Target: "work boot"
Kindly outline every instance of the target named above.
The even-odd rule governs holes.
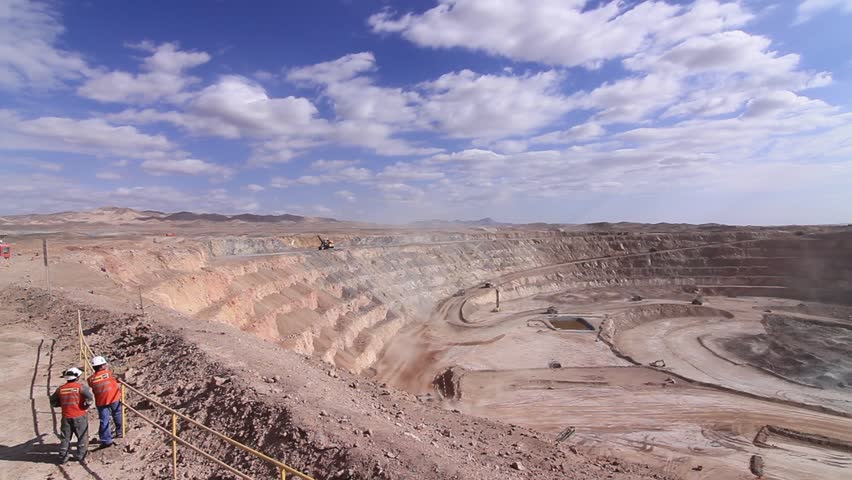
[[[99,449],[105,449],[111,447],[115,445],[114,442],[109,442],[111,443],[103,443],[101,444]]]
[[[88,452],[85,452],[77,458],[77,461],[82,464],[85,464],[87,455]]]
[[[62,455],[58,463],[58,465],[64,465],[68,462],[69,458],[69,456],[67,455]]]

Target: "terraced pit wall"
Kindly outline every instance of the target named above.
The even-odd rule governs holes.
[[[435,306],[461,288],[475,288],[485,281],[497,281],[506,300],[539,293],[600,286],[697,285],[705,292],[732,295],[764,295],[839,302],[852,298],[852,244],[842,237],[800,237],[789,233],[759,230],[673,234],[570,234],[558,232],[513,232],[468,234],[366,235],[334,238],[341,248],[333,251],[293,250],[317,243],[308,236],[269,238],[234,237],[175,239],[152,255],[143,248],[81,252],[80,260],[107,271],[130,289],[141,287],[147,300],[198,318],[225,323],[358,373],[372,366],[388,342],[404,326],[428,320]],[[562,265],[576,260],[643,253],[654,250],[658,253]],[[472,302],[493,302],[493,295],[484,289]],[[665,250],[696,247],[711,244],[722,245],[669,252]]]

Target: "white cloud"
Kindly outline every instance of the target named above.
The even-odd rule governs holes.
[[[273,188],[277,188],[281,189],[286,188],[294,184],[295,181],[286,177],[279,176],[275,176],[270,179],[269,187]]]
[[[417,93],[397,88],[380,87],[363,74],[377,70],[375,57],[370,51],[346,55],[338,59],[290,70],[287,75],[288,80],[301,84],[323,86],[323,95],[330,99],[339,119],[351,122],[365,122],[392,123],[402,128],[416,122],[417,113],[414,106],[419,100]]]
[[[362,53],[349,54],[335,60],[292,69],[287,74],[287,78],[292,81],[313,84],[334,84],[351,79],[365,72],[370,71],[375,69],[375,56],[370,52],[360,52]]]
[[[144,186],[127,186],[115,188],[102,188],[104,184],[84,185],[66,176],[39,174],[35,175],[6,177],[6,181],[0,184],[0,193],[4,198],[4,212],[13,213],[51,212],[97,208],[106,205],[119,205],[142,210],[178,211],[189,210],[204,212],[233,213],[246,211],[252,200],[232,196],[223,191],[202,191],[194,194],[188,190],[156,185]]]
[[[457,208],[512,208],[583,192],[618,195],[655,193],[676,188],[745,192],[751,183],[764,190],[799,177],[813,185],[836,183],[848,173],[852,154],[852,116],[820,99],[815,88],[832,82],[831,73],[808,71],[786,36],[784,45],[743,30],[751,17],[743,1],[698,0],[693,2],[552,0],[440,0],[426,13],[380,13],[369,20],[375,32],[397,34],[423,47],[468,49],[506,58],[491,70],[479,72],[454,66],[454,71],[434,71],[416,84],[398,84],[372,52],[357,52],[328,61],[271,72],[251,70],[202,82],[191,71],[211,60],[207,53],[181,50],[177,45],[144,42],[131,46],[141,58],[138,70],[91,70],[77,53],[59,50],[62,28],[48,7],[0,0],[0,40],[10,30],[23,28],[33,41],[27,58],[0,45],[0,86],[81,84],[79,94],[105,102],[131,102],[102,116],[84,119],[0,111],[0,150],[64,152],[99,157],[96,179],[129,181],[125,158],[151,175],[195,175],[230,181],[236,169],[185,151],[156,129],[169,124],[190,135],[226,138],[250,151],[249,165],[270,168],[264,182],[233,184],[244,198],[219,188],[182,196],[164,187],[133,187],[86,194],[83,187],[55,177],[46,182],[57,189],[40,201],[36,187],[16,171],[45,176],[60,164],[35,160],[13,165],[18,184],[1,187],[8,193],[19,191],[27,205],[67,204],[63,209],[94,202],[172,205],[190,202],[226,210],[255,211],[264,189],[295,187],[324,195],[341,203],[400,204],[399,212],[453,211]],[[845,2],[807,0],[799,3],[800,18],[833,8],[844,13]],[[279,165],[315,149],[314,160],[302,174],[287,173]],[[405,157],[378,162],[370,154]],[[607,66],[594,74],[574,67],[597,68]],[[274,93],[298,88],[291,97]]]
[[[440,130],[455,137],[498,138],[511,135],[517,135],[545,127],[573,108],[572,102],[560,93],[560,75],[553,71],[521,76],[501,75],[480,75],[468,70],[446,74],[433,81],[422,84],[428,95],[421,112]]]
[[[104,118],[111,121],[142,125],[146,124],[167,123],[181,127],[196,135],[211,135],[231,139],[241,138],[241,131],[233,126],[214,117],[208,117],[187,112],[171,111],[159,111],[151,108],[139,110],[135,109],[126,109],[120,112],[105,115]]]
[[[507,75],[481,75],[467,70],[446,74],[433,81],[421,83],[414,90],[380,87],[362,73],[375,71],[375,59],[370,52],[344,56],[338,60],[288,70],[288,79],[303,84],[321,86],[321,96],[331,100],[337,118],[329,120],[320,117],[318,109],[310,100],[300,97],[271,98],[262,86],[244,77],[229,75],[196,93],[186,104],[186,111],[127,110],[107,116],[110,120],[144,124],[165,122],[182,127],[196,135],[213,135],[232,139],[247,138],[252,140],[253,153],[249,164],[262,165],[286,162],[309,149],[330,143],[361,147],[388,156],[428,155],[440,152],[440,148],[422,147],[400,138],[399,134],[410,131],[439,131],[455,138],[498,138],[510,135],[518,135],[544,127],[570,110],[575,102],[561,94],[561,76],[552,71],[517,76]]]
[[[308,130],[308,133],[322,131],[326,124],[316,118],[318,111],[308,99],[297,97],[270,98],[263,87],[247,78],[233,75],[223,77],[216,83],[203,89],[192,102],[191,109],[195,114],[212,118],[230,128],[234,136],[252,136],[259,137],[279,135],[291,135],[295,132]]]
[[[531,138],[529,143],[540,144],[571,144],[579,142],[588,141],[598,138],[604,135],[606,131],[600,124],[593,122],[589,122],[580,125],[576,125],[566,130],[561,131],[551,132]]]
[[[601,110],[595,117],[600,123],[632,122],[639,122],[675,101],[683,90],[683,83],[673,76],[650,74],[642,77],[631,77],[604,84],[594,90],[587,96],[580,95],[580,104],[587,108]]]
[[[747,72],[768,77],[793,71],[799,61],[799,56],[794,54],[780,55],[776,52],[769,50],[772,41],[766,37],[753,35],[740,31],[725,31],[706,36],[692,37],[661,54],[644,52],[624,61],[626,67],[637,70],[673,70],[694,75],[703,73],[722,72],[726,73]]]
[[[152,54],[143,61],[142,67],[143,73],[135,74],[123,71],[114,71],[96,74],[78,89],[78,95],[104,102],[141,103],[148,103],[163,99],[173,102],[179,102],[189,97],[184,89],[198,82],[198,78],[185,75],[186,70],[210,61],[209,53],[201,52],[181,51],[175,43],[165,43],[155,47],[145,44],[135,46],[147,50]]]
[[[662,117],[712,116],[736,112],[750,99],[768,90],[800,90],[824,85],[832,81],[828,72],[807,72],[799,69],[799,56],[795,54],[781,54],[771,49],[771,39],[738,31],[727,31],[688,39],[668,50],[646,51],[624,60],[624,65],[630,69],[649,73],[641,79],[630,79],[617,81],[612,87],[621,85],[622,94],[617,97],[620,105],[600,114],[601,119],[613,118],[619,120],[640,121],[663,109]],[[635,98],[631,100],[629,93],[635,89]]]
[[[44,151],[59,151],[81,153],[120,155],[135,158],[147,158],[160,155],[164,152],[173,150],[175,146],[163,135],[148,135],[131,126],[114,126],[98,118],[80,120],[60,117],[42,117],[29,120],[22,119],[15,112],[0,109],[0,149]]]
[[[122,178],[121,175],[115,172],[107,171],[100,171],[95,174],[96,178],[103,180],[113,181],[115,180],[119,180]]]
[[[333,137],[339,142],[367,147],[381,154],[392,155],[432,154],[439,150],[416,147],[394,136],[398,133],[408,131],[437,130],[454,137],[469,138],[495,138],[511,134],[521,134],[547,124],[571,109],[570,99],[560,94],[561,77],[553,71],[524,75],[483,75],[467,70],[446,74],[432,81],[423,82],[412,89],[381,87],[365,74],[377,71],[375,57],[369,51],[344,56],[336,60],[289,70],[288,79],[297,83],[321,86],[323,96],[331,101],[338,121],[334,123]]]
[[[848,14],[852,13],[852,0],[801,0],[797,8],[797,14],[796,23],[802,23],[810,20],[814,17],[825,12],[836,8],[842,14]]]
[[[415,92],[396,88],[380,87],[371,79],[362,75],[376,70],[375,58],[370,51],[347,55],[332,61],[291,69],[287,75],[287,79],[298,84],[321,86],[323,97],[329,99],[333,106],[337,121],[331,125],[330,140],[371,149],[382,155],[405,155],[434,153],[435,149],[419,148],[393,136],[397,133],[423,127],[419,120],[417,106],[421,97]]]
[[[311,163],[311,167],[316,169],[323,170],[336,170],[357,165],[361,162],[357,160],[325,160],[321,159],[315,161]]]
[[[159,72],[176,74],[180,74],[185,70],[191,68],[207,63],[210,59],[210,55],[205,52],[195,52],[178,50],[178,45],[171,43],[165,43],[155,47],[152,46],[142,47],[152,53],[144,62],[145,69],[152,72]]]
[[[101,156],[119,156],[143,159],[141,166],[144,170],[155,175],[177,174],[202,175],[224,179],[228,178],[234,173],[233,169],[200,160],[189,158],[187,153],[180,150],[164,136],[144,134],[131,126],[114,126],[103,120],[95,118],[82,120],[58,117],[43,117],[27,120],[8,110],[0,110],[0,149],[11,150],[46,151],[68,152]],[[100,179],[117,179],[115,172],[105,171],[98,174]],[[128,164],[127,160],[112,161],[112,167],[123,167]]]
[[[227,167],[196,159],[186,158],[184,159],[158,159],[146,160],[141,164],[141,168],[149,173],[156,175],[182,174],[187,175],[203,175],[213,177],[226,179],[230,177],[234,174],[234,169]]]
[[[805,172],[802,187],[838,183],[837,176],[850,171],[852,154],[852,116],[823,102],[785,91],[769,91],[753,99],[739,117],[688,120],[669,126],[649,126],[607,135],[598,124],[585,124],[572,133],[573,129],[542,135],[541,143],[549,145],[571,145],[560,150],[528,150],[496,152],[484,149],[471,149],[436,155],[422,160],[398,163],[385,171],[403,172],[392,180],[381,171],[376,177],[388,183],[375,186],[386,199],[403,202],[413,199],[448,209],[459,203],[489,208],[499,201],[509,201],[513,198],[564,198],[576,192],[616,191],[620,195],[636,193],[651,194],[678,188],[694,191],[711,189],[716,192],[749,191],[750,172],[785,183],[757,182],[754,188],[786,190],[795,182],[784,171]],[[580,144],[571,139],[587,135],[594,137]]]
[[[700,0],[689,6],[682,7],[662,2],[602,2],[596,7],[583,0],[540,0],[533,2],[514,0],[495,2],[488,0],[439,0],[438,5],[422,14],[409,13],[397,17],[387,10],[370,17],[369,23],[375,33],[397,33],[420,46],[439,48],[457,47],[478,50],[516,60],[541,62],[545,64],[572,66],[583,65],[595,67],[602,61],[632,55],[652,45],[672,44],[685,38],[744,24],[752,17],[735,2],[721,3],[714,0]]]
[[[346,190],[340,190],[335,192],[335,196],[342,199],[347,202],[350,203],[354,203],[357,199],[355,195],[350,191]]]
[[[775,91],[766,93],[749,101],[743,116],[746,117],[762,117],[779,113],[789,113],[793,112],[798,113],[811,109],[823,110],[831,108],[826,103],[819,100],[813,100],[793,93],[788,91]]]
[[[444,178],[445,174],[440,170],[433,168],[423,168],[407,162],[398,162],[385,168],[376,176],[383,181],[391,180],[396,181],[432,181]]]
[[[63,86],[66,82],[82,79],[91,73],[91,69],[80,54],[62,49],[57,46],[64,29],[52,3],[44,3],[25,0],[0,0],[0,88],[14,89],[27,88],[43,89]]]
[[[28,158],[6,157],[0,157],[0,164],[5,165],[14,165],[51,172],[58,172],[63,169],[63,165],[59,163],[44,161]]]
[[[332,133],[327,121],[318,117],[318,111],[311,101],[305,98],[292,96],[280,98],[270,97],[261,85],[245,77],[234,75],[227,75],[196,93],[186,105],[186,111],[126,110],[107,117],[113,120],[142,124],[166,122],[179,126],[196,135],[211,135],[231,139],[246,138],[257,142],[253,144],[254,153],[249,163],[256,165],[263,165],[286,162],[305,149],[318,145]]]
[[[372,172],[366,168],[358,167],[346,167],[339,169],[333,169],[318,175],[304,175],[294,179],[279,176],[271,178],[270,186],[274,188],[285,188],[294,185],[309,185],[313,186],[326,184],[347,183],[363,183],[369,181],[373,176]]]
[[[434,153],[441,150],[437,148],[423,147],[418,147],[398,138],[392,137],[398,130],[398,126],[376,122],[348,121],[340,121],[335,124],[331,139],[344,144],[364,147],[382,155],[394,156],[407,155],[422,155]]]
[[[264,82],[268,82],[276,79],[276,75],[271,72],[263,70],[258,70],[251,76],[260,81]]]
[[[379,191],[383,193],[385,199],[403,203],[416,203],[421,201],[425,196],[425,191],[421,188],[402,183],[382,183],[377,186]]]
[[[485,142],[473,141],[474,145],[481,147],[488,147],[493,150],[502,153],[519,153],[527,150],[532,142],[531,140],[521,139],[509,139],[495,142]]]

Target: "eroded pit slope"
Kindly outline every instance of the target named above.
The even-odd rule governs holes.
[[[767,333],[741,338],[730,338],[724,345],[726,349],[745,359],[751,364],[797,382],[825,389],[834,389],[845,390],[852,382],[852,359],[849,355],[852,350],[852,327],[845,323],[821,321],[774,314],[765,315],[762,322]]]
[[[519,232],[340,236],[336,251],[317,251],[311,236],[160,239],[151,252],[140,246],[87,250],[79,260],[106,271],[130,289],[141,288],[146,299],[196,318],[224,323],[358,373],[376,364],[389,340],[404,326],[427,320],[436,305],[460,289],[478,288],[484,280],[497,282],[506,298],[577,287],[669,285],[699,286],[704,292],[729,295],[760,295],[837,302],[850,298],[852,271],[852,242],[847,235],[801,235],[767,229],[692,233],[605,233]]]

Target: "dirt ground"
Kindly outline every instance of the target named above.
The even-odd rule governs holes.
[[[59,433],[61,413],[50,406],[49,395],[64,382],[60,373],[67,367],[78,363],[77,352],[65,342],[58,339],[59,335],[41,328],[21,315],[15,305],[3,304],[0,308],[0,351],[4,352],[0,360],[0,367],[5,372],[2,393],[2,405],[10,421],[0,434],[0,465],[4,478],[27,479],[103,479],[116,478],[116,472],[109,466],[124,454],[120,449],[97,452],[97,413],[89,411],[90,454],[85,465],[72,460],[64,466],[58,466]]]
[[[605,456],[577,454],[566,445],[556,447],[547,435],[517,426],[509,426],[447,410],[419,401],[406,392],[360,378],[225,325],[192,319],[155,305],[147,305],[144,318],[134,304],[134,294],[104,280],[102,275],[81,265],[67,264],[54,268],[52,301],[42,289],[14,287],[8,275],[2,294],[3,362],[18,373],[7,385],[8,405],[14,405],[15,427],[0,432],[0,469],[21,479],[144,478],[171,478],[169,445],[161,435],[131,415],[129,435],[115,448],[91,453],[85,466],[72,462],[63,467],[55,466],[57,442],[52,425],[55,416],[47,406],[48,375],[53,389],[61,370],[77,363],[74,330],[79,308],[92,347],[112,360],[115,369],[135,385],[214,428],[285,461],[318,478],[434,478],[486,479],[497,473],[507,478],[638,479],[670,479],[653,468]],[[194,442],[258,478],[271,478],[275,473],[201,434],[189,433]],[[184,449],[179,453],[180,478],[232,478]],[[168,420],[138,398],[129,402],[168,426]],[[34,374],[36,378],[33,398],[38,406],[33,411],[30,398]],[[34,270],[18,266],[27,275]],[[90,428],[94,428],[94,415],[90,415]]]
[[[45,478],[53,471],[58,447],[58,430],[56,413],[51,409],[47,396],[51,388],[57,387],[60,378],[49,379],[51,364],[55,359],[54,351],[55,341],[42,333],[20,325],[8,325],[8,312],[0,311],[0,317],[4,317],[4,329],[0,336],[0,348],[5,353],[0,360],[0,367],[4,373],[4,387],[0,398],[9,418],[20,419],[33,419],[29,422],[19,421],[13,422],[4,430],[0,456],[4,463],[4,474],[11,478],[19,478],[25,473],[39,473]]]
[[[55,418],[45,401],[61,370],[76,361],[75,339],[67,334],[81,308],[93,347],[115,361],[118,371],[165,402],[319,478],[475,478],[644,479],[747,479],[750,455],[764,456],[768,479],[845,479],[852,464],[852,393],[849,388],[848,341],[834,337],[828,323],[848,330],[851,310],[836,299],[848,298],[849,243],[845,233],[829,236],[815,227],[804,237],[779,229],[728,229],[710,232],[677,225],[677,232],[595,232],[552,229],[441,227],[402,229],[342,224],[319,227],[338,234],[339,249],[320,253],[311,244],[317,224],[281,227],[202,224],[56,225],[50,223],[18,227],[12,261],[0,261],[1,366],[10,374],[2,398],[18,421],[0,435],[0,469],[16,478],[169,478],[170,452],[164,438],[138,421],[121,448],[94,453],[88,465],[54,466]],[[202,435],[194,440],[259,478],[275,473]],[[186,451],[180,459],[183,478],[230,478]],[[40,254],[42,236],[49,238],[52,302],[44,295],[47,279]],[[559,330],[557,316],[582,317],[592,329]],[[755,439],[768,426],[791,430],[794,435]],[[765,319],[777,311],[794,320],[780,322]],[[497,288],[501,293],[500,310],[494,311]]]

